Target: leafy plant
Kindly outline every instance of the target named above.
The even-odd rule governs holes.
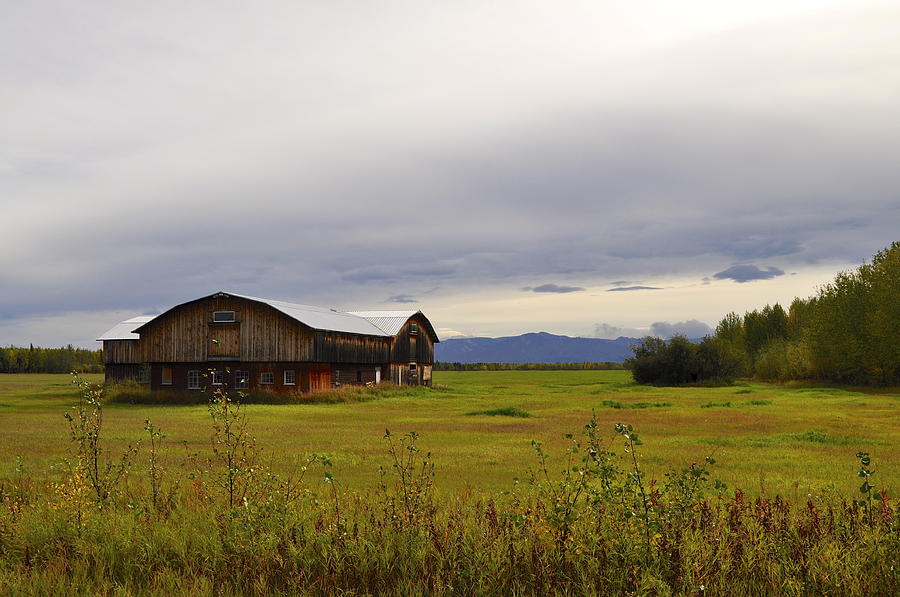
[[[73,413],[68,412],[63,415],[69,425],[72,454],[69,463],[72,476],[80,479],[75,485],[84,482],[92,491],[96,504],[102,508],[118,488],[120,482],[127,472],[137,448],[130,446],[119,459],[108,459],[101,441],[103,423],[103,387],[89,384],[76,373],[72,373],[74,383],[79,391],[79,401],[73,408]]]
[[[255,475],[259,474],[259,455],[254,437],[249,433],[247,417],[241,403],[231,399],[223,385],[214,389],[209,401],[208,410],[213,423],[213,434],[211,438],[213,460],[218,461],[217,473],[214,473],[214,482],[226,495],[228,507],[232,508],[237,504],[245,503]]]
[[[392,519],[412,524],[433,513],[432,500],[432,491],[434,483],[434,465],[431,452],[422,453],[418,445],[419,434],[413,431],[399,437],[393,436],[387,428],[383,437],[386,442],[391,462],[391,470],[394,476],[393,492],[387,482],[387,472],[383,467],[379,467],[381,492],[385,495]]]
[[[868,452],[857,452],[856,456],[859,460],[860,468],[858,472],[858,477],[864,479],[858,490],[865,496],[863,502],[869,523],[872,524],[873,518],[873,496],[875,487],[870,481],[871,477],[875,472],[869,468],[871,465],[871,459]]]

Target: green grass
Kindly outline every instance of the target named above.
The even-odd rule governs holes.
[[[0,519],[0,583],[6,594],[167,595],[383,594],[388,595],[551,594],[898,594],[900,587],[895,555],[900,552],[900,519],[890,502],[860,506],[858,451],[870,453],[877,488],[897,494],[898,394],[745,384],[759,399],[731,404],[734,388],[661,388],[632,385],[623,371],[504,371],[437,374],[437,389],[387,387],[331,393],[288,404],[251,404],[243,406],[262,457],[249,473],[243,463],[229,470],[210,450],[213,426],[206,406],[112,403],[103,410],[102,446],[114,457],[144,438],[126,477],[101,504],[86,479],[94,467],[67,468],[60,462],[72,447],[64,414],[78,398],[65,375],[0,375]],[[165,433],[157,465],[162,467],[162,501],[150,498],[145,422],[149,418]],[[633,462],[613,428],[618,421],[632,425],[643,441],[636,453],[643,475],[633,475]],[[227,470],[241,471],[249,496],[231,509],[222,482]],[[712,478],[727,482],[728,492],[705,484],[707,467]],[[596,433],[602,443],[586,445],[584,433]],[[651,500],[637,485],[640,478],[652,487]],[[706,455],[715,455],[716,465],[704,465]],[[584,428],[594,412],[598,425]],[[701,408],[728,403],[732,408]]]
[[[876,480],[894,494],[900,492],[900,395],[895,391],[864,391],[819,387],[788,387],[740,381],[739,390],[752,390],[754,398],[750,403],[734,402],[735,386],[716,388],[667,388],[633,385],[628,371],[493,371],[489,372],[435,372],[436,388],[381,388],[357,401],[343,396],[328,402],[246,406],[251,430],[278,469],[287,470],[314,452],[331,456],[335,477],[348,487],[368,487],[377,481],[377,468],[385,463],[381,438],[386,428],[397,434],[412,430],[421,434],[421,445],[434,454],[437,478],[444,489],[508,489],[533,463],[530,440],[544,441],[551,456],[562,451],[567,433],[577,433],[596,411],[602,436],[612,446],[619,446],[611,428],[618,422],[632,424],[643,440],[640,453],[651,475],[660,477],[668,470],[699,461],[715,451],[716,475],[731,486],[756,494],[764,477],[766,491],[799,495],[837,486],[851,499],[858,484],[853,472],[855,452],[870,451],[877,470]],[[0,376],[0,441],[0,477],[13,471],[18,456],[33,473],[50,477],[67,448],[67,427],[62,416],[77,398],[68,375],[16,374]],[[205,405],[110,404],[105,408],[104,435],[115,452],[143,437],[144,420],[150,417],[166,436],[163,446],[165,464],[178,468],[188,452],[208,450],[211,425]],[[533,416],[466,416],[468,412],[524,410]],[[733,408],[700,408],[704,404],[732,402]]]

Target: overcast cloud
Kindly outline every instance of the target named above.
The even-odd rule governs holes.
[[[743,283],[758,280],[765,280],[784,275],[784,271],[779,268],[771,266],[761,269],[754,265],[746,264],[744,265],[734,265],[720,272],[713,274],[713,278],[720,279],[730,279],[739,283]]]
[[[900,7],[893,3],[797,1],[746,3],[645,1],[631,3],[586,1],[561,7],[546,2],[360,4],[271,2],[243,4],[157,2],[139,5],[34,1],[7,5],[0,23],[0,233],[0,343],[86,344],[117,320],[222,290],[340,308],[376,308],[411,302],[452,333],[502,335],[537,329],[590,336],[598,318],[636,330],[661,321],[715,320],[749,301],[745,286],[760,289],[753,301],[783,300],[796,292],[811,294],[826,273],[854,266],[897,239],[900,220],[898,145],[900,138],[900,44],[895,33]],[[611,279],[621,287],[666,287],[665,293],[601,292]],[[633,298],[627,305],[613,302],[618,294]]]

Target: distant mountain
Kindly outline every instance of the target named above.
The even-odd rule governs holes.
[[[527,363],[579,362],[622,362],[633,354],[629,347],[639,341],[635,338],[621,337],[614,340],[563,336],[542,332],[509,337],[493,338],[480,337],[472,338],[450,338],[435,345],[435,360],[442,362],[474,363],[479,362]]]

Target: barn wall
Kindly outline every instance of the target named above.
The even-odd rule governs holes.
[[[199,363],[209,361],[314,361],[314,333],[306,327],[269,306],[237,297],[210,297],[183,305],[154,319],[141,332],[141,361],[146,362],[176,362]],[[236,322],[232,323],[213,323],[213,311],[234,311]]]
[[[434,364],[434,340],[427,331],[424,318],[418,314],[410,319],[396,335],[393,340],[391,352],[391,363],[406,363],[415,362],[419,364]],[[419,331],[415,334],[410,334],[410,325],[413,321],[417,324]]]
[[[209,371],[214,369],[223,372],[223,389],[234,395],[239,391],[268,392],[283,394],[298,394],[326,390],[332,387],[331,367],[329,365],[301,362],[218,362],[214,363],[152,363],[150,375],[150,389],[156,391],[185,392],[210,392],[216,388],[210,384]],[[189,370],[199,370],[201,375],[201,389],[188,389],[188,374]],[[243,390],[237,388],[237,371],[247,371],[249,387]],[[166,366],[172,369],[172,385],[162,385],[163,370]],[[295,374],[295,385],[284,385],[284,374],[285,370],[293,370]],[[273,384],[261,384],[263,372],[273,373]]]
[[[103,343],[102,355],[104,364],[137,364],[141,363],[138,347],[139,340],[104,340]]]
[[[129,380],[136,381],[140,378],[141,364],[129,364],[109,363],[104,366],[105,378],[105,383],[111,383],[120,382]]]
[[[326,363],[352,363],[379,364],[387,362],[389,358],[392,339],[387,337],[362,336],[337,332],[317,331],[315,345],[315,361]]]
[[[357,385],[374,384],[376,381],[376,370],[379,366],[368,364],[364,364],[340,363],[331,366],[332,376],[332,380],[335,385]],[[386,370],[386,366],[380,366],[383,376]]]

